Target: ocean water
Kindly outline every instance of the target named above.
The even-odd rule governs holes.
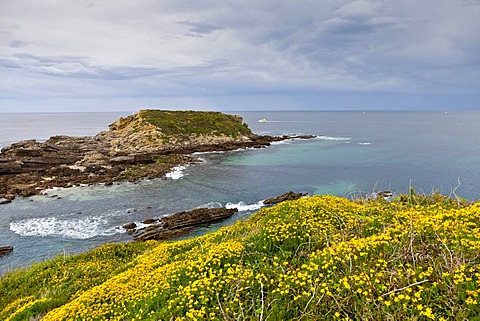
[[[201,234],[246,217],[263,206],[262,200],[292,190],[311,194],[358,195],[388,189],[397,194],[408,192],[410,185],[420,192],[438,191],[447,195],[457,195],[475,201],[480,197],[480,111],[434,112],[391,112],[238,112],[256,133],[272,135],[295,134],[315,134],[319,137],[309,140],[284,141],[263,149],[250,149],[227,152],[197,154],[203,161],[196,165],[175,168],[167,177],[133,183],[121,183],[110,186],[97,185],[45,191],[45,195],[17,199],[10,204],[0,206],[0,245],[12,245],[16,248],[10,255],[0,258],[0,275],[6,271],[59,255],[78,253],[107,242],[124,242],[132,240],[121,228],[123,224],[133,221],[139,222],[146,218],[159,217],[183,210],[199,207],[237,207],[240,211],[228,220],[201,227],[194,233]],[[98,113],[60,114],[0,114],[0,147],[27,138],[46,139],[52,135],[92,135],[107,128],[108,124],[126,113]],[[265,118],[268,122],[257,122]]]

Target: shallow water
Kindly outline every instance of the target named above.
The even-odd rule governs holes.
[[[47,191],[47,195],[16,199],[13,203],[0,206],[0,245],[13,245],[16,251],[0,259],[0,273],[60,254],[69,254],[87,250],[105,242],[129,241],[131,237],[125,234],[121,226],[126,223],[164,215],[201,206],[238,206],[240,211],[230,219],[197,229],[196,235],[229,224],[240,218],[247,217],[261,206],[261,200],[291,190],[313,194],[347,195],[355,192],[390,189],[397,193],[407,192],[410,185],[426,193],[436,190],[448,195],[453,193],[476,201],[480,195],[480,112],[368,112],[364,114],[360,112],[241,112],[244,119],[256,133],[273,135],[284,134],[310,134],[325,135],[311,140],[284,141],[263,149],[251,149],[222,153],[198,154],[204,161],[200,164],[177,169],[167,178],[131,183],[122,183],[107,187],[102,185]],[[90,135],[107,128],[106,124],[118,118],[119,114],[83,114],[81,119],[90,125],[79,130],[80,125],[71,132],[66,124],[75,122],[77,115],[62,114],[43,118],[44,124],[36,126],[48,128],[50,132],[58,125],[57,133],[84,135]],[[0,142],[14,140],[15,129],[10,128],[0,134]],[[9,125],[8,114],[0,114],[0,124]],[[47,138],[44,132],[31,138]],[[18,130],[21,116],[14,118]],[[267,123],[258,123],[263,118],[268,119]],[[61,121],[61,117],[74,119]]]

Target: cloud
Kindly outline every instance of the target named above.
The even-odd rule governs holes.
[[[313,95],[333,93],[352,94],[382,94],[431,95],[449,93],[453,95],[476,94],[480,81],[480,20],[480,5],[474,0],[430,0],[419,2],[364,0],[304,0],[292,2],[266,1],[219,1],[208,0],[189,2],[178,1],[124,0],[112,2],[80,1],[70,2],[26,0],[0,2],[0,98],[30,98],[47,97],[51,99],[66,97],[81,99],[125,97],[223,97],[244,95],[274,97]]]
[[[199,35],[210,34],[215,31],[223,29],[222,28],[222,27],[204,22],[196,22],[188,21],[184,21],[178,23],[189,27],[189,32],[185,35]]]

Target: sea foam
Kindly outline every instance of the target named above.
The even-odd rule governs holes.
[[[208,202],[210,203],[203,204],[195,208],[206,208],[210,209],[215,208],[222,208],[222,203],[218,202]]]
[[[184,166],[177,166],[173,168],[173,170],[165,175],[168,178],[174,179],[175,180],[180,179],[180,178],[185,176],[184,170],[187,168]]]
[[[257,210],[263,207],[264,207],[263,201],[259,201],[259,202],[252,204],[246,204],[243,202],[236,203],[232,203],[228,202],[225,206],[228,210],[229,209],[237,208],[239,212],[246,211],[252,211]]]
[[[51,217],[25,219],[11,222],[9,226],[12,231],[17,234],[23,236],[39,236],[43,237],[54,236],[58,236],[66,238],[79,239],[86,239],[98,236],[107,236],[126,232],[121,228],[110,225],[106,216],[89,216],[81,218],[71,219],[63,219],[53,216]]]
[[[314,139],[326,140],[333,141],[347,141],[352,139],[349,137],[343,137],[325,136],[318,136]]]

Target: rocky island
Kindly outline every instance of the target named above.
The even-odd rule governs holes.
[[[262,136],[254,134],[240,116],[230,115],[217,112],[148,110],[141,110],[136,114],[119,119],[109,126],[109,130],[100,133],[93,137],[54,136],[44,142],[29,140],[16,143],[2,149],[0,155],[0,203],[9,202],[17,196],[31,196],[53,187],[69,187],[81,184],[104,183],[108,185],[116,181],[130,181],[139,179],[160,177],[170,171],[173,167],[197,161],[192,152],[225,151],[249,147],[258,148],[268,146],[271,142],[297,138],[311,138],[315,136]]]

